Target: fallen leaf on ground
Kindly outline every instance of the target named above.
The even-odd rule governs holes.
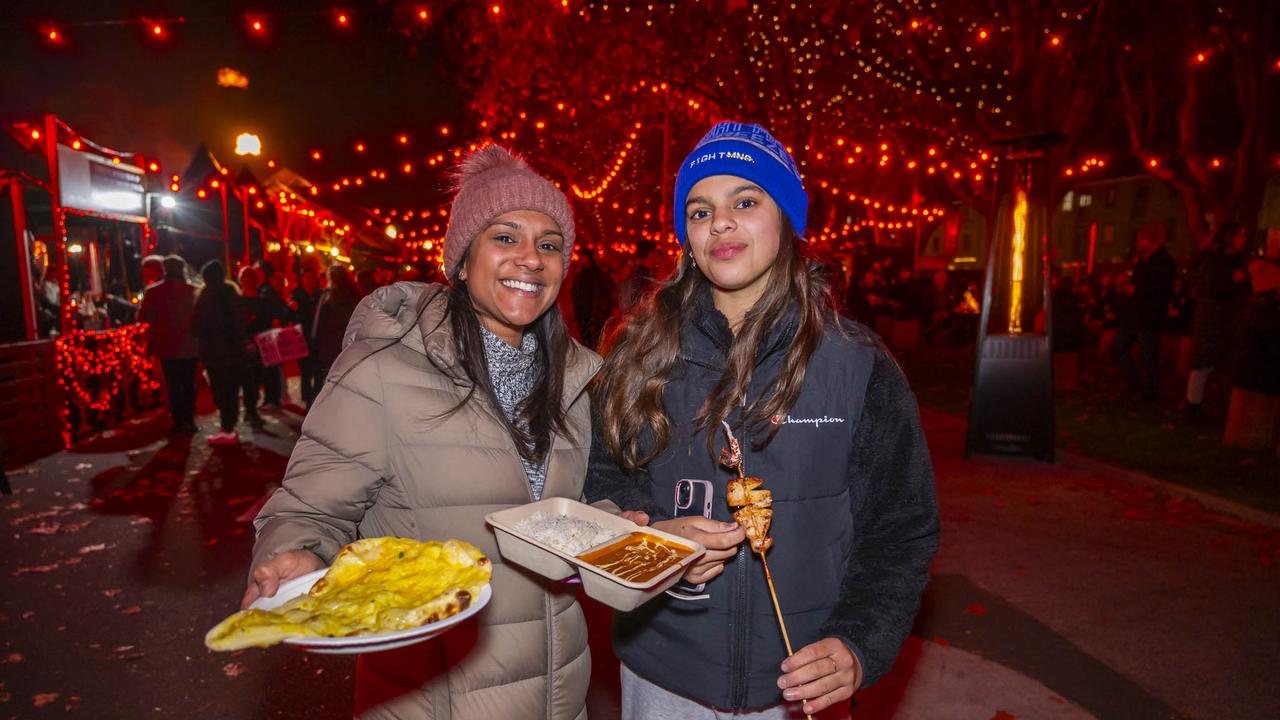
[[[136,605],[132,605],[121,610],[121,614],[130,615],[138,614],[142,610],[140,606]]]
[[[52,535],[57,533],[62,524],[55,522],[52,523],[42,523],[31,528],[27,532],[28,534],[47,535]]]
[[[33,697],[33,706],[38,708],[56,701],[60,694],[58,693],[41,693],[43,694],[38,694]]]
[[[8,654],[3,661],[4,664],[12,664],[17,663],[22,661],[23,657],[20,653],[13,652]]]
[[[223,671],[227,678],[234,678],[240,675],[246,670],[246,665],[236,662],[234,663],[228,663],[223,666]]]
[[[122,590],[118,588],[113,588],[101,591],[102,595],[109,598],[114,597],[120,594]]]
[[[36,566],[31,566],[17,569],[10,574],[15,577],[32,573],[45,573],[53,571],[58,567],[58,563],[53,563],[55,564]]]
[[[104,550],[106,549],[106,543],[98,543],[98,544],[83,546],[78,551],[79,554],[83,555]]]

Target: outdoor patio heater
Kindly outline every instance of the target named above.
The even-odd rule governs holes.
[[[982,307],[976,346],[975,370],[964,457],[975,453],[1026,455],[1053,462],[1054,440],[1049,244],[1050,171],[1046,157],[1048,149],[1064,140],[1058,132],[1002,140],[994,144],[1005,148],[987,258]]]

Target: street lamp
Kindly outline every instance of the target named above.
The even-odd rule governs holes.
[[[258,136],[248,133],[242,133],[236,137],[235,154],[242,156],[247,155],[260,156],[262,149],[261,141]]]

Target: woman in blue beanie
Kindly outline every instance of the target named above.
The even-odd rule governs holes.
[[[874,334],[835,313],[822,271],[808,259],[803,238],[808,200],[797,168],[787,149],[760,126],[726,121],[715,126],[684,161],[677,177],[673,217],[684,252],[677,269],[619,330],[593,393],[593,442],[586,486],[587,501],[609,498],[637,520],[697,541],[710,549],[684,576],[701,590],[670,593],[615,619],[614,645],[622,664],[623,718],[715,718],[721,712],[760,720],[821,713],[823,718],[848,716],[853,693],[888,671],[911,627],[938,543],[939,522],[931,466],[913,394],[900,370]],[[767,555],[795,655],[787,656],[758,554],[752,553],[726,502],[725,489],[734,472],[718,463],[719,450],[726,445],[725,422],[741,442],[745,468],[773,493],[772,547]],[[713,495],[710,516],[674,517],[678,481],[709,480]]]

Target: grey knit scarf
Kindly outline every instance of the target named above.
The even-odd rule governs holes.
[[[520,348],[514,348],[482,325],[481,330],[489,376],[496,396],[503,412],[510,421],[522,430],[527,430],[527,423],[515,413],[519,404],[529,396],[538,380],[542,368],[539,360],[537,340],[533,332],[524,333]],[[530,463],[521,456],[521,461],[534,500],[540,500],[544,488],[546,471],[546,461],[536,465]]]

